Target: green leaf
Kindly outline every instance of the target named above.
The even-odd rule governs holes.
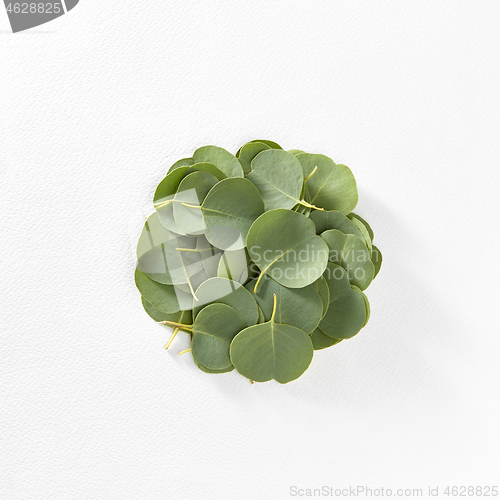
[[[201,310],[196,317],[192,329],[192,352],[196,359],[205,367],[211,370],[222,370],[230,368],[232,364],[229,355],[229,346],[235,335],[244,329],[245,325],[236,311],[231,307],[225,304],[218,303],[209,305]]]
[[[343,340],[341,339],[336,339],[325,335],[318,327],[310,336],[313,346],[313,350],[321,350],[330,347],[339,343]]]
[[[199,362],[196,358],[192,351],[191,351],[194,363],[200,370],[206,373],[213,374],[228,373],[235,369],[232,365],[224,369],[216,370],[212,370],[206,367]]]
[[[372,250],[371,259],[374,265],[374,278],[377,276],[380,270],[382,263],[382,255],[379,249],[374,245],[373,244]]]
[[[190,310],[193,306],[193,299],[191,295],[184,292],[171,285],[160,284],[150,279],[140,270],[136,268],[135,275],[135,283],[143,298],[161,312],[169,314],[178,312],[180,310]]]
[[[328,309],[330,300],[330,296],[328,284],[324,276],[322,276],[310,286],[314,287],[321,299],[323,308],[322,311],[322,316],[323,318]]]
[[[273,379],[283,384],[296,379],[302,375],[310,364],[313,356],[313,350],[311,340],[305,332],[293,326],[280,324],[275,322],[275,314],[273,313],[270,321],[246,328],[236,335],[231,343],[230,350],[230,355],[232,363],[238,372],[253,381],[264,382]]]
[[[214,165],[228,177],[243,177],[243,170],[237,158],[225,149],[215,146],[205,146],[196,150],[193,156],[193,160],[197,163],[206,162]]]
[[[159,184],[156,189],[154,196],[153,201],[155,208],[169,200],[169,197],[173,196],[176,192],[178,188],[180,182],[184,176],[185,172],[189,169],[189,166],[182,166],[170,171],[167,175]]]
[[[372,281],[374,276],[374,266],[371,260],[371,253],[367,248],[363,240],[351,234],[345,234],[340,231],[334,229],[323,232],[321,236],[326,242],[330,250],[330,255],[329,260],[340,265],[345,268],[348,274],[350,281],[362,290],[366,289]]]
[[[261,308],[258,306],[259,317],[258,318],[258,324],[264,323],[266,321],[265,318],[264,314]]]
[[[271,148],[272,149],[283,149],[280,145],[275,142],[267,140],[257,139],[258,140],[253,140],[249,142],[252,143],[261,143],[265,144]]]
[[[324,275],[329,287],[330,295],[330,302],[328,310],[318,327],[323,333],[330,337],[337,339],[346,339],[356,335],[366,322],[367,313],[365,301],[360,291],[350,285],[347,273],[343,267],[333,263],[329,263]]]
[[[160,311],[142,297],[141,296],[142,304],[146,312],[154,321],[159,322],[163,322],[167,321],[186,324],[192,324],[192,310],[179,311],[174,313],[167,314]]]
[[[347,339],[352,337],[357,334],[366,323],[367,314],[365,301],[361,292],[353,288],[351,289],[332,302],[331,302],[327,313],[321,322],[318,328],[325,334],[334,338],[343,339]]]
[[[250,173],[251,169],[251,163],[254,158],[261,152],[265,150],[272,149],[268,145],[263,143],[257,142],[252,142],[246,144],[238,151],[237,156],[243,168],[245,174]]]
[[[367,296],[357,287],[353,285],[351,285],[351,289],[352,288],[360,293],[361,293],[365,303],[366,315],[365,324],[364,322],[363,328],[368,322],[370,317],[371,311],[370,305]]]
[[[293,149],[286,151],[289,152],[289,153],[294,155],[295,157],[298,154],[304,153],[304,151],[296,149]]]
[[[291,154],[285,151],[271,149],[259,153],[254,159],[251,164],[252,172],[246,176],[257,188],[263,199],[265,204],[266,210],[270,210],[278,208],[290,209],[300,202],[300,196],[304,180],[301,167],[299,161]]]
[[[326,268],[329,252],[328,246],[322,238],[316,235],[314,223],[306,217],[293,211],[277,209],[266,212],[262,215],[252,224],[247,237],[247,246],[251,258],[261,271],[261,276],[256,284],[256,289],[262,276],[267,274],[280,284],[289,288],[302,288],[316,281],[323,273]]]
[[[349,218],[356,227],[358,228],[362,235],[362,239],[364,240],[367,247],[370,253],[372,252],[372,240],[368,231],[366,227],[361,221],[354,217],[349,216]]]
[[[356,219],[364,225],[369,235],[370,240],[373,241],[374,237],[374,234],[372,229],[366,220],[365,220],[358,215],[354,213],[349,213],[348,216],[350,220],[355,221],[352,219]]]
[[[210,174],[216,178],[217,180],[221,180],[227,178],[227,175],[220,170],[214,165],[210,163],[205,162],[193,164],[185,171],[184,176],[186,176],[194,172],[204,172]]]
[[[214,303],[220,303],[225,304],[233,308],[239,315],[247,327],[258,323],[258,311],[257,304],[252,294],[239,283],[225,278],[216,277],[209,279],[202,283],[196,291],[196,295],[198,299],[193,310],[193,316],[196,318],[200,311],[209,304]]]
[[[202,213],[200,209],[185,205],[184,203],[200,206],[203,202],[211,188],[216,185],[218,181],[216,177],[206,172],[200,171],[196,171],[183,178],[179,185],[173,204],[173,214],[175,222],[178,228],[186,234],[202,234],[205,229]]]
[[[240,250],[230,251],[225,251],[220,259],[217,274],[217,276],[233,280],[239,283],[244,284],[250,279],[254,277],[255,274],[252,269],[252,263],[245,248]]]
[[[262,199],[254,185],[246,179],[236,178],[221,180],[209,193],[202,204],[204,220],[207,228],[206,237],[215,247],[225,250],[236,250],[244,248],[247,235],[251,225],[264,211],[264,204]]]
[[[313,211],[309,217],[315,224],[316,228],[316,233],[320,234],[328,230],[333,229],[339,230],[345,234],[353,234],[363,240],[363,235],[353,222],[345,215],[337,211]]]
[[[253,293],[255,282],[250,282],[244,287],[250,292],[257,303],[263,311],[265,320],[269,321],[273,312],[273,296],[276,296],[276,307],[275,318],[278,323],[294,326],[310,334],[318,325],[323,315],[323,304],[321,298],[313,285],[293,289],[282,286],[271,278],[265,277],[260,284],[257,293]]]
[[[192,158],[183,158],[174,163],[170,168],[167,173],[169,173],[176,169],[180,167],[186,166],[190,166],[194,164],[194,162]]]
[[[345,293],[351,288],[351,284],[348,277],[346,270],[340,265],[329,262],[323,276],[327,283],[329,290],[330,303],[332,302]]]
[[[323,155],[303,153],[296,156],[302,167],[304,178],[310,177],[306,182],[309,195],[309,202],[314,205],[329,210],[337,210],[344,214],[350,213],[358,203],[358,195],[356,183],[353,175],[350,169],[344,165],[337,165],[329,158]],[[317,166],[317,170],[312,176],[311,174]]]

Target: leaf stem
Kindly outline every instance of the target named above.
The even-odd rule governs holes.
[[[176,322],[168,321],[161,321],[160,324],[162,324],[176,327],[177,328],[185,330],[189,332],[193,330],[192,329],[194,325],[188,325]]]
[[[156,210],[164,207],[170,204],[175,200],[171,199],[164,202],[158,203],[157,204],[153,203],[153,206]]]
[[[258,278],[254,288],[254,293],[257,293],[257,288],[262,277],[263,277],[264,273],[262,271]]]
[[[316,165],[315,167],[311,173],[304,179],[304,183],[305,182],[311,178],[313,174],[317,171],[318,167]]]
[[[184,206],[186,206],[192,208],[198,208],[202,209],[203,208],[199,205],[194,205],[182,202],[180,203]]]
[[[274,319],[276,311],[277,305],[277,301],[276,294],[273,294],[273,310],[272,315],[270,321],[272,323],[274,323]]]
[[[191,351],[192,349],[190,348],[188,349],[187,349],[178,353],[178,355],[180,355]]]
[[[166,351],[170,346],[172,342],[176,336],[180,329],[177,326],[174,330],[173,334],[165,348]]]
[[[306,207],[317,210],[322,211],[324,210],[324,208],[318,207],[309,203],[304,200],[300,200],[299,203],[300,204]]]

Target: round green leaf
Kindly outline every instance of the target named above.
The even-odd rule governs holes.
[[[358,215],[354,213],[350,213],[348,216],[350,220],[355,221],[352,219],[356,219],[364,225],[368,233],[370,239],[372,242],[374,238],[374,234],[372,229],[368,223],[368,222]]]
[[[252,264],[248,256],[246,249],[239,249],[241,250],[229,251],[225,251],[222,255],[218,267],[217,276],[225,278],[244,284],[251,278],[254,276],[251,267]]]
[[[351,285],[351,289],[352,288],[360,293],[361,293],[365,303],[366,315],[365,324],[364,322],[363,328],[368,322],[370,317],[371,311],[370,305],[367,296],[357,287],[353,285]]]
[[[243,177],[244,173],[242,168],[236,157],[226,150],[220,147],[214,146],[205,146],[196,150],[192,157],[196,164],[204,162],[213,164],[228,177]]]
[[[273,313],[273,296],[276,296],[276,307],[275,318],[278,323],[294,326],[309,334],[317,327],[323,315],[323,305],[322,300],[315,288],[313,284],[302,288],[286,288],[270,278],[264,277],[260,282],[257,293],[253,293],[255,282],[250,282],[244,287],[251,292],[255,300],[262,310],[266,321],[269,321]]]
[[[247,235],[251,225],[264,211],[264,204],[262,199],[254,185],[246,179],[238,178],[229,178],[221,181],[211,189],[204,201],[202,207],[204,219],[206,226],[206,237],[215,247],[225,250],[236,250],[244,248]]]
[[[234,368],[232,365],[224,369],[216,370],[212,370],[206,367],[199,362],[194,355],[192,351],[191,351],[194,363],[200,370],[206,373],[213,374],[227,373],[232,371]]]
[[[358,333],[365,324],[367,314],[365,301],[361,293],[353,287],[330,304],[329,308],[326,315],[320,323],[318,328],[325,334],[334,338],[343,339],[347,339],[352,337]]]
[[[146,312],[154,321],[159,322],[169,321],[188,325],[192,323],[192,310],[179,311],[174,313],[167,314],[160,311],[142,297],[141,296],[142,303],[144,308]]]
[[[316,281],[324,273],[328,260],[329,251],[328,246],[322,238],[316,235],[314,223],[306,217],[290,210],[278,209],[266,212],[262,215],[252,224],[247,237],[247,245],[250,257],[261,271],[261,276],[267,274],[283,286],[290,288],[302,288]]]
[[[176,169],[180,167],[186,166],[190,166],[194,164],[194,162],[192,158],[183,158],[174,163],[170,168],[167,173],[169,173]]]
[[[201,171],[196,171],[183,178],[179,185],[173,204],[173,214],[175,222],[178,228],[186,234],[202,234],[205,229],[202,212],[199,208],[195,208],[190,205],[201,205],[211,188],[217,184],[218,180],[211,174]]]
[[[268,145],[263,143],[257,142],[252,142],[246,144],[241,148],[237,154],[239,160],[242,165],[245,174],[250,173],[251,169],[251,163],[255,156],[264,150],[271,149]]]
[[[358,203],[358,195],[356,183],[353,175],[350,169],[344,165],[337,165],[329,158],[323,155],[303,153],[296,156],[302,166],[304,178],[310,177],[306,182],[309,197],[308,201],[313,205],[324,208],[326,210],[337,210],[344,214],[350,213]],[[317,170],[313,175],[312,173],[317,166]]]
[[[329,260],[340,265],[345,268],[351,281],[362,290],[366,289],[374,278],[374,266],[371,260],[371,253],[367,248],[363,240],[351,234],[345,234],[340,231],[334,229],[323,232],[321,236],[326,242],[330,250],[330,255]]]
[[[318,280],[314,282],[311,286],[313,286],[320,297],[322,302],[323,309],[322,310],[322,318],[326,313],[329,306],[330,296],[328,284],[323,275]]]
[[[286,151],[289,152],[289,153],[294,155],[295,157],[298,154],[304,153],[304,151],[296,149],[293,149]]]
[[[336,339],[325,335],[318,327],[310,336],[313,346],[313,350],[321,350],[332,346],[337,344],[343,340],[341,339]]]
[[[177,312],[181,310],[190,310],[193,306],[193,299],[191,295],[186,293],[171,285],[167,285],[156,282],[152,280],[137,268],[135,274],[135,283],[143,298],[161,312],[169,314]]]
[[[254,159],[251,164],[252,172],[246,176],[257,188],[263,199],[265,204],[266,210],[270,210],[278,208],[290,209],[300,202],[300,197],[304,179],[301,166],[296,157],[286,151],[271,149],[260,152]]]
[[[209,279],[202,283],[196,291],[196,296],[198,300],[194,302],[193,316],[196,318],[200,311],[209,304],[214,303],[220,303],[225,304],[233,308],[240,316],[247,327],[258,323],[258,311],[257,304],[252,294],[239,283],[225,278],[216,277]]]
[[[273,379],[283,384],[296,379],[302,375],[309,366],[313,356],[313,348],[309,336],[303,331],[293,326],[275,323],[273,314],[270,321],[246,328],[236,335],[231,343],[230,350],[230,355],[232,363],[238,372],[253,381],[264,382]]]
[[[222,180],[228,176],[220,170],[214,165],[206,162],[199,163],[193,164],[185,171],[184,176],[186,176],[194,172],[204,172],[210,174],[218,180]]]
[[[265,144],[271,148],[271,149],[275,149],[279,150],[283,148],[278,144],[276,142],[267,140],[258,139],[256,140],[250,141],[250,143],[261,143]]]
[[[352,217],[352,213],[349,217],[349,218],[356,227],[358,228],[362,235],[362,239],[364,240],[367,247],[370,253],[372,252],[372,240],[365,224],[355,217]]]
[[[204,366],[211,370],[222,370],[231,367],[231,361],[229,355],[229,346],[235,335],[244,329],[245,325],[236,311],[231,307],[225,304],[219,303],[209,305],[201,310],[196,317],[194,323],[192,330],[193,337],[192,342],[192,352],[196,359]]]
[[[176,192],[180,182],[184,176],[185,172],[188,170],[189,166],[181,166],[170,171],[164,179],[160,182],[155,191],[153,202],[156,209],[158,209],[157,207],[165,204]]]
[[[374,245],[373,244],[371,259],[374,265],[374,278],[377,276],[380,270],[382,262],[382,255],[379,249]]]
[[[363,240],[363,235],[353,222],[345,215],[337,211],[313,211],[309,217],[315,224],[317,234],[320,234],[328,230],[333,229],[339,230],[345,234],[353,234]]]

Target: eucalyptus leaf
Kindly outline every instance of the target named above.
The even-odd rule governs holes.
[[[364,240],[367,247],[370,253],[372,252],[372,240],[368,231],[366,227],[361,221],[354,217],[349,217],[353,224],[358,228],[362,235],[362,239]]]
[[[371,253],[367,248],[363,240],[351,234],[345,234],[340,231],[334,229],[323,232],[321,236],[326,242],[330,250],[330,261],[341,265],[345,268],[351,281],[362,290],[366,289],[372,281],[374,276],[374,266],[371,260]]]
[[[311,363],[313,355],[312,343],[308,335],[303,331],[293,326],[280,324],[275,322],[275,314],[273,313],[271,318],[268,322],[249,327],[243,330],[236,335],[230,345],[230,354],[231,362],[239,373],[253,381],[264,382],[273,379],[283,384],[296,379],[302,375]]]
[[[264,201],[266,210],[270,210],[279,208],[290,209],[300,202],[300,197],[304,179],[301,166],[296,157],[286,151],[269,149],[261,152],[254,158],[251,164],[252,172],[246,176],[257,188]]]
[[[362,223],[365,227],[368,233],[370,240],[373,241],[374,237],[374,233],[368,222],[358,215],[354,213],[349,213],[348,216],[350,220],[355,221],[352,219],[355,219]]]
[[[380,270],[382,263],[382,255],[379,249],[374,245],[373,244],[372,250],[371,259],[374,265],[374,278],[377,276]]]
[[[167,173],[167,174],[180,167],[186,166],[190,166],[194,164],[194,162],[192,158],[183,158],[174,163],[170,168]]]
[[[190,310],[193,306],[193,299],[191,295],[186,293],[171,285],[167,285],[156,282],[147,277],[142,271],[136,268],[135,275],[135,282],[137,287],[143,298],[161,312],[169,314],[177,312],[181,310]]]
[[[294,155],[295,157],[298,154],[304,153],[304,151],[296,149],[292,149],[290,150],[286,151]]]
[[[226,373],[230,372],[234,370],[234,368],[232,365],[224,369],[216,370],[212,370],[206,367],[199,362],[196,358],[192,351],[191,351],[194,363],[200,370],[206,373],[213,374],[217,374]]]
[[[242,165],[245,174],[250,173],[251,169],[251,163],[257,154],[263,151],[271,148],[266,144],[259,142],[253,142],[245,144],[238,152],[237,155],[238,159]]]
[[[203,234],[205,227],[201,210],[192,206],[187,206],[187,204],[201,206],[211,188],[217,184],[218,179],[211,174],[203,171],[196,171],[189,174],[181,180],[173,205],[173,214],[175,222],[178,228],[186,234]]]
[[[317,234],[320,234],[328,230],[333,229],[339,230],[345,234],[353,234],[363,240],[363,234],[349,218],[343,214],[337,211],[313,211],[309,217],[315,224]]]
[[[158,209],[157,207],[161,206],[171,199],[175,194],[180,183],[185,173],[190,167],[186,165],[187,166],[181,166],[170,171],[164,179],[160,182],[155,191],[153,202],[156,209]]]
[[[290,210],[276,209],[267,212],[260,216],[252,225],[248,233],[247,242],[247,247],[251,258],[261,271],[261,277],[266,273],[281,285],[291,288],[302,288],[316,281],[324,273],[328,261],[329,251],[328,246],[322,238],[316,235],[314,223],[306,217]],[[258,288],[258,279],[254,288]]]
[[[209,305],[201,310],[196,317],[192,329],[192,352],[196,359],[205,367],[211,370],[222,370],[230,368],[232,364],[230,359],[229,352],[230,343],[236,335],[245,328],[245,325],[236,311],[231,307],[225,304],[219,303]]]
[[[179,311],[174,313],[167,314],[160,311],[142,297],[141,296],[142,304],[146,312],[154,321],[159,322],[165,322],[165,321],[181,323],[188,324],[192,323],[192,310]]]
[[[321,350],[330,347],[339,343],[343,340],[330,337],[326,335],[318,328],[310,335],[314,350]]]
[[[330,294],[328,284],[324,276],[321,276],[318,280],[314,282],[311,286],[313,286],[320,297],[323,306],[322,311],[322,316],[323,318],[328,309],[330,300]]]
[[[201,163],[192,164],[184,173],[184,177],[188,175],[195,172],[204,172],[210,174],[216,178],[217,180],[221,180],[229,177],[214,165],[211,163],[203,162]]]
[[[244,287],[251,293],[263,312],[265,320],[269,321],[273,313],[273,297],[276,296],[276,305],[275,318],[278,323],[294,326],[304,331],[309,334],[317,327],[323,316],[323,302],[314,285],[310,285],[302,288],[286,288],[270,278],[266,277],[261,280],[257,293],[253,293],[255,283],[250,282]],[[325,281],[325,285],[328,292],[328,288]]]
[[[259,193],[253,184],[246,179],[230,178],[221,181],[211,189],[204,201],[202,207],[204,219],[207,228],[206,237],[216,247],[225,250],[236,250],[244,248],[248,232],[252,224],[264,211],[264,203]]]
[[[196,150],[193,156],[193,160],[197,163],[206,162],[214,165],[228,177],[243,177],[244,173],[242,168],[236,157],[226,150],[220,147],[214,146],[205,146]]]
[[[337,165],[329,158],[323,155],[303,153],[296,156],[302,167],[303,175],[306,180],[306,184],[309,195],[309,202],[314,205],[329,210],[337,210],[344,214],[350,213],[355,207],[358,201],[358,193],[355,179],[350,169],[344,165]]]
[[[225,278],[215,277],[207,280],[200,285],[196,291],[196,295],[198,299],[193,310],[193,315],[195,319],[200,311],[209,304],[214,303],[220,303],[225,304],[233,308],[239,315],[247,327],[258,323],[258,311],[257,304],[252,294],[239,283]]]
[[[218,267],[217,276],[233,280],[239,283],[244,284],[251,278],[254,276],[251,267],[252,263],[245,248],[233,251],[225,251],[222,255]]]
[[[357,334],[366,323],[367,314],[366,305],[363,295],[360,291],[353,288],[351,288],[335,300],[331,302],[327,313],[320,323],[318,328],[328,336],[339,339],[347,339],[352,337]]]

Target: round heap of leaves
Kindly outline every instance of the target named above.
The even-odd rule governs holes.
[[[247,143],[234,155],[220,147],[207,146],[197,149],[191,158],[184,158],[175,163],[157,187],[153,202],[156,212],[147,219],[138,243],[135,281],[145,310],[155,321],[176,328],[167,348],[179,330],[191,335],[191,353],[196,366],[206,373],[223,373],[235,370],[252,381],[264,382],[273,379],[283,384],[296,379],[310,366],[314,351],[330,347],[354,336],[367,324],[370,314],[369,302],[364,292],[380,270],[382,255],[373,244],[373,231],[365,220],[352,212],[358,201],[356,182],[350,169],[344,165],[336,164],[328,157],[296,150],[286,151],[272,141],[258,140]]]

